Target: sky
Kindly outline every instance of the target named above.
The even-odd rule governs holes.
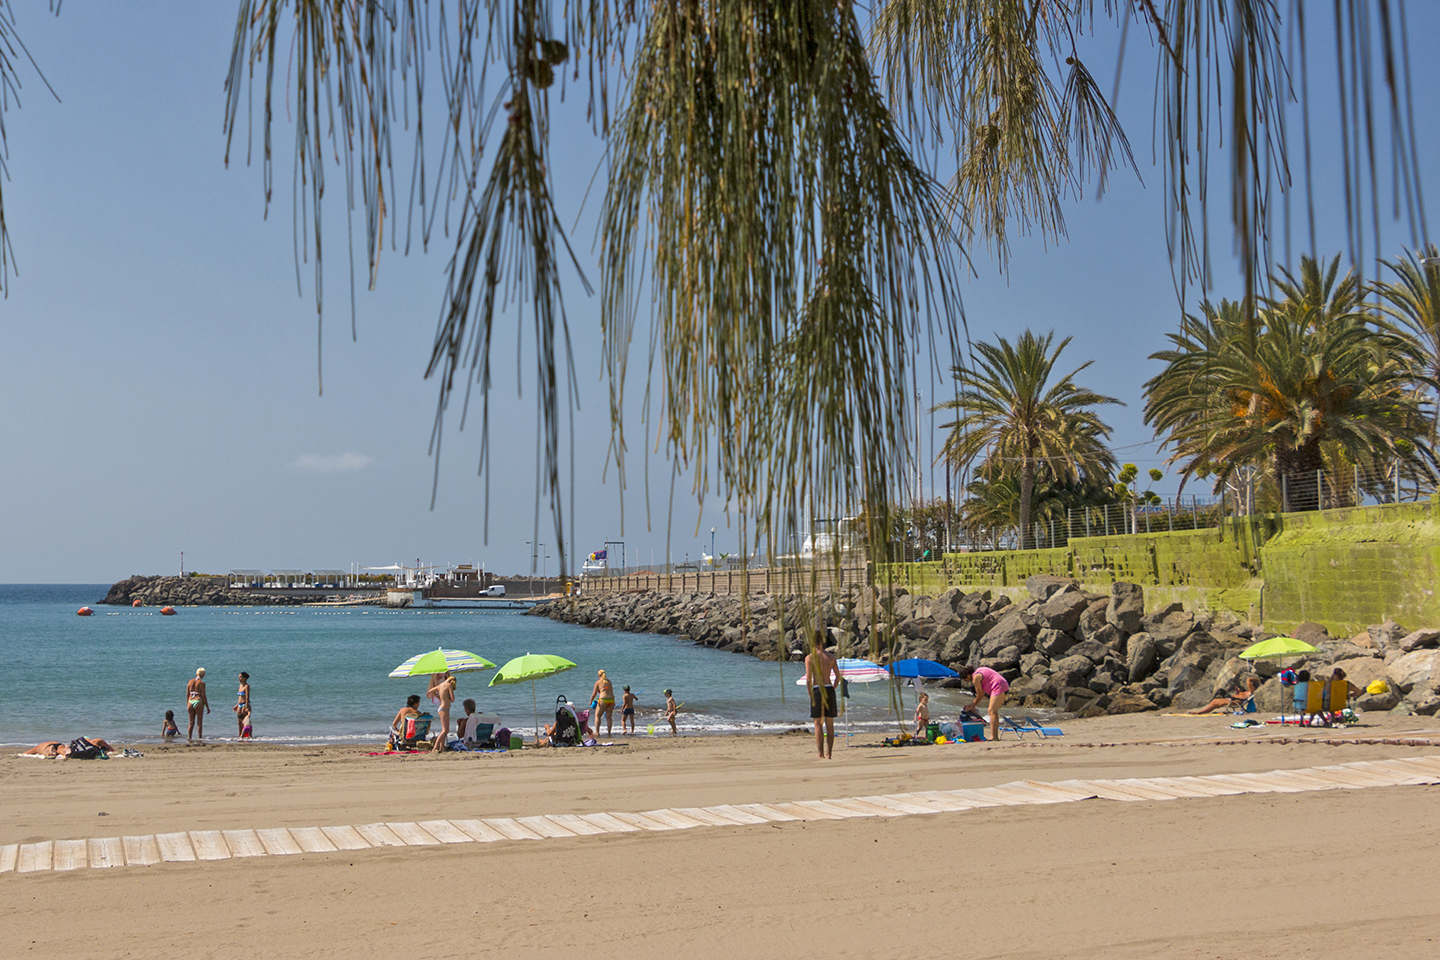
[[[476,563],[503,574],[558,569],[556,535],[546,502],[537,502],[535,405],[528,381],[534,344],[517,335],[514,314],[497,321],[491,474],[480,478],[478,419],[461,432],[450,415],[438,471],[430,447],[436,385],[424,379],[443,288],[450,241],[438,235],[427,251],[384,251],[377,289],[356,294],[356,339],[351,340],[341,175],[329,171],[322,394],[318,389],[313,267],[294,263],[288,116],[278,110],[274,200],[266,217],[259,163],[246,166],[242,140],[224,165],[224,83],[235,25],[233,4],[176,0],[123,4],[69,0],[56,18],[37,2],[16,7],[17,30],[59,101],[27,62],[19,66],[21,89],[7,104],[4,207],[15,255],[0,323],[0,582],[109,582],[135,574],[171,574],[184,570],[348,569],[353,565]],[[1056,244],[1017,236],[1006,275],[982,246],[961,292],[972,339],[1013,338],[1027,328],[1073,337],[1060,367],[1094,361],[1079,381],[1126,403],[1105,413],[1120,460],[1157,467],[1164,458],[1143,422],[1141,387],[1179,313],[1165,241],[1160,169],[1152,163],[1150,53],[1144,50],[1121,92],[1119,108],[1142,170],[1117,177],[1102,201],[1088,197],[1067,207],[1068,237]],[[580,394],[575,418],[573,556],[622,539],[631,564],[698,558],[705,551],[736,552],[738,519],[713,498],[698,504],[682,478],[668,524],[669,467],[652,455],[647,505],[638,423],[631,421],[630,489],[622,491],[606,463],[610,426],[600,356],[599,309],[570,272],[565,282]],[[557,199],[578,220],[573,236],[591,282],[599,276],[591,244],[597,199],[583,195],[604,154],[573,100],[557,111]],[[1344,250],[1339,171],[1322,139],[1316,169],[1320,248],[1326,255]],[[1436,185],[1440,98],[1419,99],[1415,122],[1422,135],[1422,176]],[[1218,295],[1238,295],[1223,200],[1215,210]],[[1410,5],[1411,50],[1422,51],[1440,26],[1440,9]],[[950,393],[949,383],[934,379],[921,392],[925,407]],[[1332,95],[1311,115],[1317,129],[1334,127]],[[1386,255],[1398,256],[1408,231],[1389,223]],[[943,468],[925,469],[925,496],[944,491]],[[1312,89],[1334,79],[1319,55],[1312,62]],[[927,462],[940,443],[927,415],[922,444]]]

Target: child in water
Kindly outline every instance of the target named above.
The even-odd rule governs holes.
[[[173,710],[166,710],[162,725],[162,739],[167,741],[171,740],[178,735],[178,727],[176,723]]]
[[[631,692],[629,685],[625,685],[623,689],[622,710],[622,735],[628,733],[635,734],[635,705],[638,701],[638,697]]]

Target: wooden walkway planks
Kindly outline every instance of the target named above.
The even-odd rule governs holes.
[[[581,814],[558,814],[492,818],[242,830],[201,830],[151,835],[0,844],[0,873],[29,873],[221,860],[362,849],[568,838],[582,836],[856,818],[922,816],[988,807],[1075,802],[1094,798],[1134,802],[1270,793],[1296,793],[1440,783],[1440,756],[1426,756],[1244,774],[1046,782],[1027,780],[971,790],[927,791],[856,797]]]

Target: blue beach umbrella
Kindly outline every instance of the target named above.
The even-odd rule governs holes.
[[[918,705],[919,689],[924,679],[938,679],[958,676],[957,672],[936,661],[919,658],[912,658],[894,662],[890,666],[891,673],[898,678],[910,678],[916,680]]]
[[[946,678],[959,676],[954,670],[938,662],[932,660],[916,658],[912,658],[894,662],[890,666],[890,671],[894,676],[904,678],[916,678],[933,679]]]

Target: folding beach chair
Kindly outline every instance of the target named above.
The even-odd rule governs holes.
[[[390,748],[396,750],[408,750],[415,749],[419,744],[428,740],[432,716],[426,713],[418,716],[405,718],[400,728],[392,729]]]
[[[1254,701],[1254,697],[1251,696],[1238,703],[1233,703],[1229,712],[1237,715],[1257,713],[1257,707]]]
[[[1327,698],[1327,685],[1325,681],[1312,680],[1308,683],[1306,693],[1304,711],[1301,722],[1304,725],[1320,724],[1326,726],[1330,725],[1328,716],[1325,712],[1325,702]]]
[[[1035,732],[1044,737],[1064,736],[1063,730],[1057,727],[1051,727],[1040,725],[1035,718],[1028,716],[1023,718],[1022,723],[1025,729],[1031,732]]]

